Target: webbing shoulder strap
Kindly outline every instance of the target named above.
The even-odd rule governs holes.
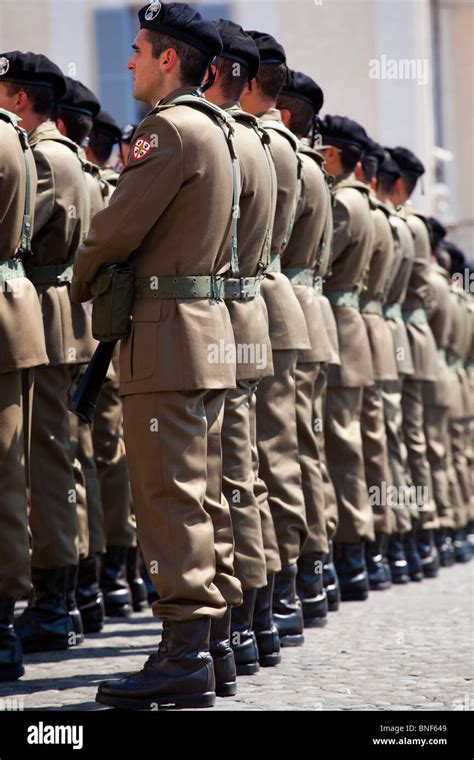
[[[4,109],[0,109],[0,118],[4,121],[11,124],[17,133],[22,148],[25,167],[26,186],[25,195],[25,200],[21,233],[20,247],[18,253],[23,255],[31,252],[31,237],[32,233],[31,226],[30,206],[31,196],[31,181],[30,168],[28,160],[28,152],[29,148],[27,134],[18,124],[19,119],[16,115]]]
[[[290,239],[293,228],[298,206],[300,200],[302,189],[302,161],[300,155],[300,144],[298,138],[280,121],[272,119],[260,120],[260,125],[265,129],[273,129],[285,137],[290,143],[295,153],[297,164],[297,183],[294,200],[292,214],[289,221],[287,232],[283,241],[280,254],[284,251]]]
[[[234,120],[232,116],[218,106],[210,102],[199,96],[190,94],[184,94],[175,97],[170,102],[163,105],[158,105],[153,111],[153,113],[158,113],[163,110],[180,105],[188,105],[216,118],[226,138],[231,158],[233,177],[233,190],[232,223],[233,232],[232,237],[231,266],[230,270],[233,275],[239,274],[238,249],[238,221],[240,214],[240,168],[234,146]]]
[[[329,176],[324,167],[324,158],[317,153],[314,149],[304,143],[300,142],[299,145],[299,153],[302,154],[307,155],[313,159],[320,169],[324,177],[326,191],[329,204],[329,208],[331,208],[333,201],[333,199],[330,188]],[[327,246],[330,242],[331,235],[329,235],[330,224],[327,218],[323,234],[320,241],[316,257],[314,269],[316,274],[319,270],[322,259]]]

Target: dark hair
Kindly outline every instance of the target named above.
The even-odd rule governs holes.
[[[64,109],[59,104],[58,113],[58,117],[62,119],[66,127],[67,135],[70,139],[78,145],[82,146],[86,138],[89,136],[93,126],[93,121],[92,117],[86,114],[79,113]]]
[[[416,186],[418,179],[416,176],[409,174],[402,173],[402,178],[405,188],[405,190],[408,196],[411,196]]]
[[[98,162],[101,167],[105,165],[110,157],[114,146],[118,142],[113,137],[93,129],[90,135],[89,147],[93,152]]]
[[[227,99],[238,101],[248,80],[248,68],[244,65],[228,59],[220,57],[217,62],[217,66],[222,90]],[[237,65],[240,69],[235,69]],[[238,74],[234,73],[238,70]]]
[[[375,156],[369,155],[364,155],[361,160],[362,167],[365,178],[368,183],[376,176],[378,167],[378,162]]]
[[[6,82],[9,95],[12,96],[21,91],[25,92],[32,105],[34,112],[38,115],[47,119],[51,119],[55,117],[57,102],[53,88],[41,85],[25,85],[15,82]]]
[[[378,190],[387,195],[390,195],[392,191],[397,180],[397,178],[387,174],[379,173],[377,177],[377,190]]]
[[[286,64],[261,64],[256,79],[257,85],[264,97],[276,102],[276,100],[285,82],[286,82],[287,70]]]
[[[280,110],[290,110],[291,116],[289,128],[299,137],[305,137],[310,130],[313,123],[314,115],[314,109],[309,103],[293,97],[285,95],[278,95],[276,106]]]
[[[336,139],[332,140],[329,136],[325,141],[329,144],[335,146],[341,151],[340,156],[340,160],[345,173],[349,173],[353,171],[356,165],[361,159],[362,155],[362,151],[357,147],[340,142]]]
[[[154,31],[147,30],[148,38],[152,47],[152,56],[156,59],[166,50],[170,48],[175,50],[180,62],[181,81],[184,86],[200,86],[210,63],[209,57],[200,51],[184,42]]]

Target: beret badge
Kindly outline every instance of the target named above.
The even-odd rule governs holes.
[[[153,21],[159,13],[163,4],[158,0],[156,0],[149,5],[146,11],[145,16],[146,21]]]
[[[0,57],[0,76],[4,76],[8,72],[10,65],[8,58],[4,57]]]

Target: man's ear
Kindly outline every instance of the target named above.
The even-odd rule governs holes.
[[[360,161],[358,161],[354,169],[354,173],[357,180],[361,182],[365,183],[365,178],[362,165]]]
[[[287,109],[281,109],[280,112],[283,123],[287,128],[290,128],[291,120],[291,111]]]
[[[63,136],[67,136],[67,130],[64,122],[59,116],[56,121],[56,125],[58,130]]]

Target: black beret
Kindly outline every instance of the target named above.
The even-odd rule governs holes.
[[[121,130],[121,141],[129,144],[132,140],[134,134],[137,128],[137,124],[128,124]]]
[[[59,102],[60,108],[88,115],[95,119],[100,110],[100,104],[94,93],[79,81],[65,76],[66,84],[66,92]]]
[[[399,147],[387,149],[393,159],[397,164],[402,173],[412,175],[417,178],[421,176],[426,172],[424,166],[418,158],[407,148]]]
[[[378,176],[386,176],[393,183],[402,175],[397,164],[393,160],[388,153],[385,153],[384,157],[379,164],[378,171]]]
[[[446,236],[447,232],[446,228],[442,225],[440,221],[434,217],[429,217],[428,221],[431,232],[433,247],[436,248],[443,239]]]
[[[14,51],[0,54],[0,82],[13,82],[25,85],[45,86],[53,89],[56,97],[60,98],[66,93],[66,84],[64,76],[58,66],[45,56],[41,54],[37,54],[30,52],[24,53],[20,51]]]
[[[284,48],[276,41],[274,37],[269,34],[256,31],[250,31],[246,30],[246,33],[252,37],[256,44],[259,52],[261,64],[286,64],[286,54]]]
[[[319,118],[317,128],[323,139],[323,143],[327,145],[336,144],[349,145],[357,148],[363,152],[367,150],[371,142],[364,128],[356,122],[346,117],[327,115],[322,119]]]
[[[369,138],[369,142],[365,152],[367,155],[376,159],[379,165],[382,163],[385,157],[385,151],[384,147],[375,141]]]
[[[258,48],[251,36],[245,32],[241,26],[231,21],[220,19],[214,22],[220,35],[224,47],[220,57],[243,64],[247,69],[249,81],[254,79],[258,72],[260,64],[260,56]]]
[[[324,97],[323,92],[319,85],[309,76],[301,72],[293,70],[288,68],[286,82],[282,89],[280,94],[292,97],[306,102],[311,106],[317,115],[324,103]]]
[[[156,1],[143,7],[138,14],[141,29],[154,31],[181,41],[199,50],[211,60],[222,52],[222,42],[215,26],[212,22],[203,18],[200,13],[186,3],[164,3]]]
[[[122,133],[118,125],[110,114],[101,110],[95,118],[94,121],[94,131],[100,134],[104,134],[111,138],[116,142],[121,142]]]

